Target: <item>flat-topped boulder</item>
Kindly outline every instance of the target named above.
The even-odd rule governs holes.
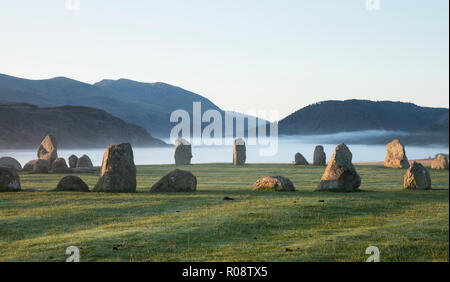
[[[431,168],[437,170],[448,170],[449,168],[449,164],[448,157],[443,154],[438,154],[435,159],[431,162]]]
[[[136,192],[136,168],[134,162],[133,150],[129,143],[123,143],[121,144],[108,146],[104,154],[100,178],[92,191],[99,192]]]
[[[340,143],[336,148],[334,153],[331,158],[321,179],[321,181],[316,190],[317,191],[352,192],[357,191],[361,183],[361,179],[354,167],[352,163],[352,153],[344,143]]]
[[[71,172],[71,171],[67,165],[65,159],[63,158],[56,158],[51,165],[51,172],[58,173],[67,173]]]
[[[52,164],[54,160],[58,158],[57,149],[57,145],[56,138],[52,135],[50,134],[45,137],[42,141],[38,148],[37,155],[38,159],[47,160],[50,165]]]
[[[239,138],[234,141],[233,150],[233,164],[236,165],[244,165],[246,161],[246,148],[245,141],[241,138]]]
[[[191,192],[196,191],[197,183],[197,178],[191,172],[177,169],[172,169],[155,184],[151,187],[151,192]]]
[[[187,165],[191,164],[192,152],[191,144],[186,140],[183,138],[177,138],[174,145],[174,152],[175,164],[178,165]]]
[[[77,156],[72,154],[72,156],[71,154],[68,158],[68,164],[70,168],[76,168],[77,166],[78,158]]]
[[[76,176],[69,175],[62,178],[57,185],[56,189],[53,190],[59,192],[59,191],[78,192],[90,192],[88,185],[80,178]]]
[[[21,191],[20,178],[15,169],[10,167],[6,167],[0,166],[0,192],[14,192]]]
[[[398,139],[394,139],[393,141],[387,144],[386,149],[386,155],[384,163],[384,166],[390,168],[408,168],[410,165],[405,151],[404,146]]]
[[[93,168],[93,164],[90,158],[86,155],[82,155],[77,161],[76,167],[79,168]]]
[[[309,164],[305,157],[300,153],[296,153],[294,159],[295,165],[309,165]]]
[[[269,191],[290,192],[295,191],[295,187],[294,185],[289,178],[277,175],[278,176],[266,176],[258,179],[253,185],[253,190],[256,191]]]
[[[326,164],[326,155],[324,151],[324,147],[321,145],[319,145],[315,147],[313,159],[313,165],[318,166],[325,166]]]
[[[22,170],[22,167],[20,163],[15,159],[11,157],[1,157],[0,160],[0,166],[6,167],[10,167],[13,168],[18,171]]]
[[[48,173],[48,172],[50,168],[49,162],[47,160],[39,159],[37,160],[32,161],[33,165],[32,166],[32,172],[35,173]]]
[[[408,169],[404,177],[404,188],[407,189],[415,189],[426,190],[431,189],[431,178],[429,173],[425,167],[421,164],[417,162],[414,161],[410,167]]]

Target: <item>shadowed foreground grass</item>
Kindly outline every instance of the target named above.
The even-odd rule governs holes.
[[[150,187],[173,166],[137,166],[138,193],[124,194],[50,192],[24,193],[0,193],[0,261],[65,261],[67,246],[77,246],[80,250],[81,261],[366,261],[365,249],[370,246],[379,247],[381,261],[449,261],[449,171],[430,171],[434,190],[428,191],[410,191],[401,189],[405,170],[362,165],[356,167],[363,180],[360,193],[314,193],[325,167],[307,167],[284,164],[253,164],[238,168],[228,164],[204,164],[181,167],[194,173],[198,178],[198,191],[193,193],[154,194],[148,192]],[[278,174],[289,177],[298,190],[292,193],[251,191],[252,183],[261,176]],[[52,174],[21,174],[22,188],[53,189],[64,175]],[[92,189],[97,180],[97,174],[80,175]],[[235,201],[223,201],[224,196],[232,197]]]

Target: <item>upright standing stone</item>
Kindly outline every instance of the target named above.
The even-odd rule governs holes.
[[[246,150],[245,141],[241,138],[239,138],[234,141],[233,154],[233,161],[234,165],[244,165],[246,160]]]
[[[52,135],[50,134],[45,137],[38,148],[37,154],[38,158],[38,159],[47,160],[50,166],[52,164],[54,160],[58,158],[57,149],[57,145],[56,138]]]
[[[448,158],[443,154],[438,154],[435,159],[431,162],[431,168],[437,170],[444,170],[449,169],[449,165]]]
[[[54,160],[51,166],[51,171],[55,173],[66,173],[70,172],[70,169],[68,167],[64,158],[56,158],[58,159]]]
[[[132,147],[129,143],[123,143],[121,144],[108,146],[103,157],[101,175],[93,190],[93,191],[97,192],[136,192],[136,168],[134,162]]]
[[[14,192],[19,191],[21,190],[20,179],[20,178],[15,169],[10,167],[6,167],[0,166],[0,192]]]
[[[177,138],[175,142],[174,148],[174,152],[175,164],[178,165],[187,165],[191,164],[192,152],[191,145],[188,141],[183,138]]]
[[[319,145],[315,147],[313,161],[313,165],[320,166],[325,166],[326,164],[326,155],[324,151],[324,147],[321,145]]]
[[[305,157],[300,153],[296,153],[295,156],[295,165],[309,165],[309,164]]]
[[[71,168],[76,168],[77,166],[78,158],[77,156],[72,154],[73,155],[69,156],[68,161],[70,169]]]
[[[3,157],[1,158],[0,159],[0,166],[6,167],[10,167],[16,169],[14,170],[18,171],[22,170],[22,167],[20,163],[15,159],[11,157]]]
[[[387,144],[386,149],[386,155],[385,159],[384,164],[385,167],[394,168],[408,168],[410,165],[407,158],[405,150],[403,145],[398,139],[394,139],[393,141]]]
[[[320,183],[316,189],[316,191],[326,191],[349,192],[357,191],[357,190],[361,184],[361,179],[354,167],[352,163],[352,154],[348,148],[343,142],[337,146],[333,155],[323,175]]]
[[[422,164],[415,162],[414,161],[407,171],[404,177],[404,188],[407,189],[417,189],[426,190],[431,189],[431,178],[428,171],[425,168]]]
[[[77,160],[77,164],[76,167],[79,168],[93,168],[93,165],[91,160],[87,155],[83,155]]]

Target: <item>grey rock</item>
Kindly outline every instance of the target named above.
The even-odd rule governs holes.
[[[241,138],[239,138],[234,141],[233,152],[233,161],[234,165],[244,165],[246,161],[246,150],[245,141]]]
[[[77,161],[76,167],[79,168],[92,168],[93,166],[91,159],[86,155],[82,155]]]
[[[68,167],[64,158],[58,158],[54,160],[51,166],[51,171],[55,173],[70,173],[71,171]]]
[[[11,157],[3,157],[1,158],[0,159],[0,166],[6,167],[10,167],[16,169],[14,170],[18,171],[22,170],[22,167],[20,163],[15,159]]]
[[[411,166],[408,169],[404,177],[404,188],[407,189],[417,189],[426,190],[431,189],[431,178],[429,173],[423,165],[419,163],[415,162],[413,162]]]
[[[403,145],[398,139],[394,139],[393,141],[387,144],[386,149],[386,155],[384,163],[384,166],[390,168],[408,168],[410,165]]]
[[[296,153],[295,156],[295,165],[309,165],[309,164],[305,157],[300,153]]]
[[[68,157],[68,163],[70,168],[76,168],[77,166],[78,158],[77,156],[72,154],[72,155]]]
[[[174,147],[174,152],[175,164],[178,165],[187,165],[191,164],[192,153],[191,144],[186,140],[182,138],[178,138],[175,142]]]
[[[39,159],[34,161],[33,162],[32,172],[35,173],[48,173],[48,172],[50,168],[49,162],[47,160]]]
[[[320,183],[316,189],[316,191],[324,191],[347,192],[352,192],[357,191],[361,183],[361,179],[354,167],[352,163],[352,154],[348,148],[343,142],[337,146],[333,155],[329,162],[325,171],[323,175]]]
[[[256,191],[269,191],[290,192],[295,191],[295,187],[291,181],[289,180],[291,179],[281,176],[268,176],[258,179],[253,185],[253,190]]]
[[[80,192],[90,192],[90,191],[87,184],[80,178],[76,176],[68,175],[70,176],[66,176],[60,180],[55,190],[53,191],[61,191]]]
[[[315,147],[313,159],[313,165],[318,166],[325,166],[326,164],[326,155],[324,151],[324,147],[321,145],[319,145]]]
[[[10,167],[6,167],[0,166],[0,192],[14,192],[21,191],[20,178],[15,169]]]
[[[177,169],[172,169],[155,184],[151,187],[151,192],[191,192],[196,191],[197,182],[197,178],[191,172]]]
[[[123,143],[121,144],[108,146],[106,150],[103,158],[101,174],[99,179],[93,190],[96,192],[136,192],[136,168],[134,162],[133,150],[129,143]]]

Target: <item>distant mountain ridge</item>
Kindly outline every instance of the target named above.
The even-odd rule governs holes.
[[[66,105],[85,106],[101,109],[127,122],[146,128],[152,136],[168,138],[172,127],[176,124],[170,122],[170,114],[176,110],[186,110],[192,118],[193,102],[200,102],[202,107],[201,114],[208,110],[217,110],[224,117],[225,112],[208,99],[200,95],[176,86],[160,82],[152,83],[139,82],[127,79],[121,79],[115,80],[105,79],[92,85],[64,77],[58,77],[50,79],[36,80],[24,79],[6,75],[0,73],[0,102],[19,102],[28,103],[44,107],[62,106]],[[193,124],[191,119],[191,130]]]
[[[225,113],[234,113],[230,111],[224,111],[207,98],[182,88],[161,82],[153,83],[139,82],[127,79],[110,80],[106,79],[92,85],[63,77],[57,77],[52,79],[36,80],[24,79],[0,74],[0,103],[11,102],[22,102],[37,105],[41,107],[53,107],[69,105],[78,106],[83,106],[100,109],[129,123],[144,127],[153,136],[168,138],[171,130],[175,123],[170,123],[170,114],[175,110],[186,110],[191,116],[191,131],[193,127],[192,110],[193,102],[201,102],[202,114],[209,109],[217,110],[221,114],[223,124]],[[340,101],[333,100],[320,102],[303,108],[284,118],[278,123],[280,135],[289,135],[306,134],[310,135],[375,130],[384,130],[390,132],[405,132],[410,135],[404,138],[421,143],[433,138],[433,142],[448,143],[448,108],[439,108],[421,107],[411,103],[385,101],[353,100]],[[357,142],[376,142],[369,135],[367,140],[361,140]],[[241,117],[246,116],[237,112],[236,116]],[[207,126],[209,122],[204,122],[201,127]],[[243,132],[248,132],[247,123]],[[385,142],[377,137],[380,143]],[[386,140],[392,136],[385,136]]]
[[[0,105],[0,149],[17,149],[36,148],[47,134],[53,134],[57,139],[59,148],[104,148],[109,145],[125,142],[129,142],[134,146],[156,147],[163,146],[167,146],[167,144],[160,140],[152,137],[144,128],[131,124],[125,122],[101,110],[92,108],[77,106],[67,106],[43,108],[28,104],[22,103],[7,103]]]
[[[279,122],[279,130],[280,134],[288,135],[303,134],[328,134],[332,133],[345,132],[369,130],[383,130],[413,132],[427,127],[441,120],[445,123],[444,115],[447,115],[447,125],[448,123],[448,109],[444,108],[439,108],[421,107],[411,103],[384,101],[354,100],[337,101],[333,100],[316,103],[303,108],[288,116]]]

